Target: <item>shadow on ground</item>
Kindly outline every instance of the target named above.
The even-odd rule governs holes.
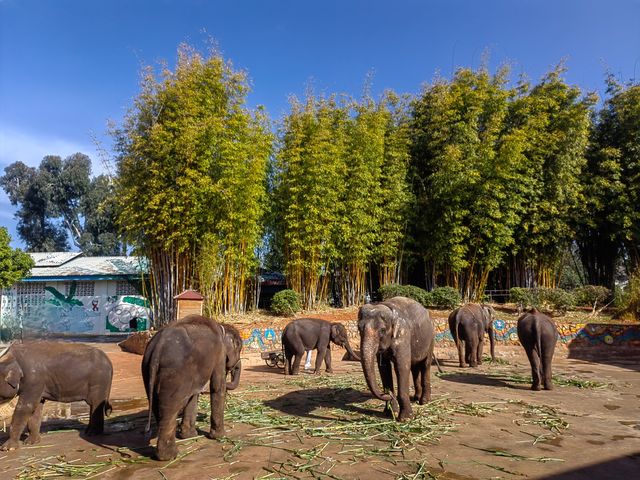
[[[299,390],[290,392],[273,399],[267,400],[264,404],[285,414],[320,420],[336,420],[335,416],[327,417],[313,412],[322,408],[343,410],[352,414],[361,414],[386,418],[383,411],[383,401],[378,410],[359,405],[374,397],[368,393],[350,388],[320,388],[313,390]]]
[[[88,442],[116,453],[124,457],[131,456],[126,450],[145,456],[151,456],[153,449],[149,444],[149,439],[145,437],[144,430],[147,420],[147,412],[120,415],[105,419],[105,433],[101,435],[85,435],[87,424],[75,419],[54,419],[43,421],[41,427],[41,437],[40,446],[56,442],[55,433],[75,430],[79,432],[79,437]],[[10,434],[6,433],[0,433],[0,444],[4,443]],[[26,429],[21,439],[26,439]]]
[[[473,385],[491,386],[494,387],[504,387],[519,390],[530,390],[530,385],[514,384],[497,375],[486,374],[468,373],[449,373],[439,376],[440,380]]]
[[[587,479],[610,480],[617,480],[623,478],[637,478],[640,467],[640,451],[631,454],[622,456],[612,460],[583,467],[543,477],[548,480],[578,480]]]

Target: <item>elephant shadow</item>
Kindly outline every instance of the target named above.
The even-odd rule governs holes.
[[[370,393],[350,388],[320,388],[313,390],[301,390],[293,391],[272,399],[266,400],[264,404],[285,414],[319,420],[325,420],[332,421],[336,420],[336,416],[325,416],[313,412],[322,408],[339,409],[352,414],[361,414],[386,418],[382,410],[369,409],[359,404],[374,398]]]
[[[272,367],[265,365],[251,365],[253,366],[244,367],[243,370],[252,372],[265,373],[273,374],[282,376],[284,373],[284,369],[279,367]]]
[[[132,457],[129,451],[137,455],[152,457],[153,449],[149,443],[149,438],[145,436],[144,431],[147,420],[147,411],[129,413],[105,418],[105,433],[98,435],[87,435],[85,431],[87,424],[75,418],[66,419],[58,418],[49,419],[42,422],[40,430],[42,437],[40,444],[55,442],[55,433],[66,431],[78,431],[81,439],[99,447],[109,450],[123,457]],[[7,440],[9,433],[0,433],[0,444]],[[26,429],[21,438],[23,441],[27,436]]]
[[[488,375],[477,373],[468,373],[452,373],[439,377],[441,380],[464,384],[507,388],[519,390],[529,390],[531,385],[514,385],[503,378],[499,376],[489,374]]]

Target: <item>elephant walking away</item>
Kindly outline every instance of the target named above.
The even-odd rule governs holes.
[[[430,371],[435,341],[434,327],[427,310],[416,301],[405,297],[395,297],[385,301],[361,306],[358,315],[358,326],[361,338],[361,361],[366,381],[371,392],[376,398],[387,402],[386,409],[390,408],[400,421],[408,419],[413,415],[410,399],[410,379],[412,375],[415,392],[415,398],[421,405],[431,400]],[[384,392],[380,391],[377,383],[374,365],[376,358],[381,376]],[[393,392],[393,382],[392,365],[397,379],[397,400]]]
[[[532,374],[532,390],[540,390],[543,383],[545,390],[553,390],[552,377],[552,360],[558,336],[558,331],[556,326],[551,318],[534,308],[529,312],[524,314],[518,319],[517,326],[517,332],[519,340],[526,352],[531,366]]]
[[[104,416],[112,410],[109,400],[113,371],[111,362],[105,353],[98,349],[84,344],[42,341],[33,343],[13,344],[0,355],[0,404],[9,401],[17,395],[18,399],[12,418],[9,438],[0,448],[4,450],[18,449],[20,437],[26,425],[29,433],[26,444],[34,444],[39,442],[43,407],[46,400],[61,402],[86,401],[90,408],[89,423],[85,431],[87,435],[102,434],[104,429]]]
[[[182,419],[178,433],[179,438],[187,438],[197,435],[195,425],[198,395],[208,380],[211,406],[209,438],[215,438],[224,435],[224,407],[226,390],[235,388],[239,381],[241,367],[240,360],[241,339],[236,329],[227,325],[221,325],[210,319],[199,315],[190,315],[159,330],[147,345],[142,362],[142,374],[149,404],[148,432],[150,428],[151,412],[155,416],[158,426],[158,435],[156,456],[157,460],[170,460],[178,455],[175,441],[177,416],[182,412]],[[226,375],[231,372],[231,382],[226,384]]]
[[[343,324],[314,318],[304,318],[294,320],[287,324],[282,334],[282,342],[285,358],[285,374],[295,375],[299,373],[301,362],[307,351],[317,349],[314,372],[319,375],[324,360],[327,372],[332,374],[330,342],[343,347],[352,355],[359,359],[350,346],[346,329]]]
[[[495,337],[493,327],[493,322],[495,315],[495,310],[489,305],[467,304],[455,310],[449,315],[448,322],[450,331],[456,345],[458,351],[459,361],[459,367],[465,367],[467,363],[472,367],[482,364],[482,358],[484,343],[484,337],[485,331],[489,335],[491,355],[492,361],[495,361]],[[463,342],[464,344],[464,356],[463,353]]]

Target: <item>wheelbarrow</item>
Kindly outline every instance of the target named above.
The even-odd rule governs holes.
[[[285,359],[283,351],[269,351],[267,352],[261,352],[261,358],[265,360],[266,365],[270,367],[276,367],[284,369],[285,365]]]

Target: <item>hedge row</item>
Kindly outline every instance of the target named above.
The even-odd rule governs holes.
[[[450,287],[438,287],[429,292],[416,286],[408,285],[391,284],[380,288],[378,291],[380,298],[383,300],[397,296],[403,296],[411,298],[417,301],[426,307],[447,308],[456,308],[461,302],[461,296],[457,289]]]
[[[535,288],[531,289],[518,287],[514,287],[510,289],[510,300],[523,308],[534,307],[550,307],[556,310],[565,311],[577,306],[596,308],[603,305],[611,295],[611,291],[605,287],[600,286],[586,285],[575,289],[571,291],[555,288]]]

